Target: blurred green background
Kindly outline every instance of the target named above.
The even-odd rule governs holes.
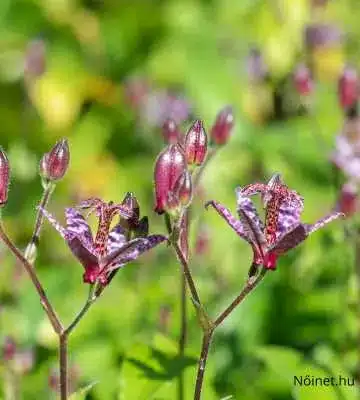
[[[231,103],[237,121],[230,142],[219,151],[204,174],[201,196],[197,201],[191,228],[191,269],[208,312],[214,316],[234,298],[244,284],[252,252],[213,211],[205,212],[203,202],[214,198],[235,211],[234,187],[269,178],[273,172],[281,172],[287,184],[305,197],[304,222],[313,222],[335,206],[342,176],[335,177],[329,160],[335,136],[344,124],[336,93],[337,78],[346,61],[358,66],[360,59],[359,0],[328,1],[292,0],[0,0],[0,141],[11,162],[12,179],[9,202],[3,213],[4,226],[20,248],[24,249],[32,233],[36,206],[42,193],[37,163],[61,136],[70,139],[71,166],[54,193],[48,209],[63,222],[63,209],[91,195],[119,202],[127,191],[133,191],[139,199],[143,216],[148,214],[152,233],[165,233],[162,218],[153,213],[153,162],[164,145],[160,126],[166,117],[175,118],[185,131],[194,118],[201,118],[209,130],[219,109]],[[339,221],[318,232],[297,249],[282,258],[277,269],[218,330],[210,353],[203,400],[221,399],[231,395],[236,399],[302,399],[358,399],[359,387],[294,387],[294,375],[353,377],[359,369],[359,285],[355,271],[353,221]],[[170,249],[163,245],[121,270],[70,338],[70,357],[74,390],[96,381],[86,398],[106,400],[176,399],[177,376],[184,368],[187,400],[192,398],[201,334],[189,300],[189,335],[185,360],[176,358],[179,330],[180,270]],[[30,366],[20,357],[15,367],[4,359],[1,364],[2,399],[10,399],[11,388],[17,387],[14,399],[40,399],[57,398],[51,384],[57,367],[57,342],[27,276],[2,244],[0,244],[0,342],[11,336],[18,344],[20,353],[31,350],[35,361]],[[86,299],[87,287],[82,282],[82,270],[58,234],[46,223],[43,232],[36,269],[63,321],[70,321]],[[313,71],[316,88],[305,104],[292,85],[292,72],[299,62],[306,62]],[[248,56],[254,48],[261,55],[267,77],[257,73]],[[318,25],[326,31],[315,44],[305,40],[305,32]]]

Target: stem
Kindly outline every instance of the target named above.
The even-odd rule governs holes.
[[[185,347],[187,335],[187,318],[186,295],[186,281],[185,276],[186,275],[182,274],[181,285],[181,322],[179,342],[179,355],[182,359],[185,353]],[[179,375],[178,396],[178,400],[184,400],[184,380],[183,369]]]
[[[259,274],[255,277],[248,279],[244,287],[240,293],[228,307],[216,318],[214,322],[214,326],[215,328],[219,326],[231,313],[245,298],[261,281],[265,275],[267,271],[267,269],[263,268]]]
[[[30,241],[25,252],[25,258],[29,259],[28,258],[33,248],[38,246],[42,224],[44,219],[43,213],[41,212],[40,208],[46,208],[52,194],[55,188],[55,184],[49,181],[44,189],[42,197],[38,207],[37,212],[33,233]]]
[[[80,311],[75,317],[68,327],[59,335],[59,350],[60,358],[59,356],[60,384],[60,388],[61,400],[67,400],[68,390],[68,374],[67,361],[68,345],[67,347],[68,339],[70,334],[78,324],[84,316],[90,307],[95,301],[97,297],[95,295],[96,287],[95,283],[90,286],[88,297],[84,305]]]
[[[178,244],[179,243],[173,242],[172,244],[178,258],[183,268],[183,273],[191,293],[192,299],[197,308],[201,305],[200,297],[199,296],[190,270],[187,262]]]
[[[200,400],[205,370],[211,342],[214,331],[213,329],[212,329],[207,332],[204,333],[202,341],[202,346],[201,353],[199,361],[195,389],[194,396],[194,400]]]
[[[13,254],[24,267],[28,274],[40,298],[40,301],[46,313],[55,332],[59,335],[63,332],[63,327],[57,315],[47,297],[45,291],[42,286],[38,278],[36,273],[31,265],[22,254],[18,248],[12,242],[5,232],[3,227],[0,222],[0,237],[5,244]]]
[[[67,364],[67,341],[68,337],[66,333],[64,331],[63,333],[59,335],[59,350],[60,358],[59,356],[60,368],[60,396],[61,400],[67,400],[68,390]]]

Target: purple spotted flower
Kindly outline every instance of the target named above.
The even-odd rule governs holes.
[[[137,259],[140,255],[166,240],[164,235],[148,235],[148,226],[146,217],[139,220],[139,206],[134,196],[129,192],[121,204],[107,203],[97,198],[93,198],[83,201],[75,208],[65,208],[66,227],[61,226],[53,216],[45,210],[41,209],[49,221],[66,241],[71,251],[84,267],[83,279],[85,283],[93,283],[98,282],[104,286],[109,283],[116,271],[127,263]],[[86,220],[94,212],[98,220],[98,227],[94,238]],[[114,217],[119,216],[118,222],[111,228]],[[89,210],[85,218],[80,210]]]
[[[253,250],[253,268],[262,265],[268,269],[275,269],[278,257],[298,245],[303,241],[311,234],[329,222],[343,215],[342,213],[336,212],[331,213],[318,221],[314,224],[305,224],[300,221],[300,216],[303,209],[303,199],[294,191],[290,190],[282,183],[280,175],[276,174],[271,179],[268,184],[256,183],[236,190],[237,202],[237,210],[239,219],[235,218],[227,208],[215,201],[208,202],[207,206],[212,205],[220,216],[224,218],[237,234],[251,245]],[[260,194],[265,210],[265,223],[262,222],[250,197],[256,194]]]

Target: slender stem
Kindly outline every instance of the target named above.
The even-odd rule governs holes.
[[[68,337],[66,333],[64,331],[63,333],[59,335],[59,356],[60,354],[59,360],[60,366],[60,396],[61,400],[67,400],[68,392],[68,387],[67,364],[67,341]]]
[[[0,222],[0,237],[5,244],[13,254],[24,267],[28,274],[40,298],[40,301],[47,315],[54,330],[57,334],[61,334],[63,330],[63,327],[58,317],[46,295],[46,294],[32,266],[25,258],[17,247],[13,243],[10,239],[5,232],[3,227]]]
[[[68,336],[74,329],[75,328],[91,306],[95,301],[98,298],[95,296],[96,286],[95,284],[91,285],[90,285],[88,297],[84,305],[80,311],[75,317],[68,327],[64,330],[64,334]]]
[[[197,376],[196,380],[194,396],[194,400],[200,400],[205,370],[211,342],[214,331],[213,329],[209,331],[204,333],[202,341],[202,347],[199,361],[198,368]]]
[[[359,284],[360,286],[360,229],[358,226],[356,230],[355,247],[355,274],[358,286]],[[360,381],[360,357],[358,357],[358,359],[355,371],[355,378],[359,383]],[[359,319],[360,317],[360,301],[359,299],[357,309]],[[358,338],[360,344],[360,328],[358,331]]]
[[[245,298],[261,281],[265,275],[268,269],[263,268],[260,273],[256,276],[248,279],[244,287],[240,293],[228,307],[215,319],[214,324],[215,328],[221,324],[231,313]]]
[[[199,296],[190,270],[187,261],[184,256],[178,244],[179,243],[173,242],[173,247],[180,262],[183,268],[183,273],[187,282],[192,297],[193,303],[194,301],[196,306],[202,305],[201,304],[200,298]]]
[[[185,348],[187,336],[187,317],[186,294],[186,281],[185,276],[186,275],[182,274],[181,283],[181,322],[179,342],[179,356],[183,359],[185,352]],[[179,375],[178,396],[178,400],[184,400],[184,380],[183,369]]]
[[[25,258],[29,259],[28,258],[29,253],[31,252],[33,248],[38,246],[42,224],[44,219],[43,213],[42,213],[40,208],[46,208],[52,194],[55,188],[55,184],[48,182],[45,187],[43,193],[37,212],[34,228],[31,239],[29,243],[25,252]]]

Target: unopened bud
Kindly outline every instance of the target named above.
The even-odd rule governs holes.
[[[219,145],[223,145],[227,143],[229,139],[231,131],[233,127],[234,123],[234,119],[233,110],[231,106],[227,106],[219,112],[217,116],[214,124],[211,130],[211,140],[214,144]]]
[[[198,120],[190,127],[185,137],[184,144],[184,149],[187,162],[190,165],[201,165],[205,159],[207,150],[207,135],[203,126],[202,121]]]
[[[13,359],[17,350],[17,346],[13,338],[9,336],[7,336],[4,341],[2,349],[2,357],[5,361],[9,361]]]
[[[313,82],[310,70],[309,69],[306,65],[302,64],[301,64],[296,67],[296,68],[293,75],[295,90],[302,96],[307,96],[311,94],[313,90]]]
[[[172,199],[171,199],[175,183],[186,168],[186,161],[185,156],[180,146],[176,144],[173,144],[166,147],[159,155],[155,163],[154,174],[155,196],[155,212],[161,214],[165,211],[167,211],[169,206],[172,207]]]
[[[33,80],[41,76],[45,72],[46,64],[46,56],[45,58],[46,49],[44,40],[40,39],[34,39],[29,42],[25,51],[24,70],[25,78],[29,81]]]
[[[37,256],[37,247],[36,243],[30,242],[27,246],[24,253],[24,256],[26,259],[30,264],[34,264],[35,261]]]
[[[358,209],[358,199],[356,186],[349,183],[343,185],[341,190],[336,208],[336,211],[344,213],[346,217],[350,217],[356,213]]]
[[[179,130],[177,125],[173,119],[166,119],[162,127],[162,132],[164,140],[167,144],[175,144],[179,142],[180,136]]]
[[[70,158],[70,154],[67,139],[63,139],[56,143],[56,144],[49,153],[44,154],[40,162],[40,173],[43,178],[52,181],[56,181],[61,179],[65,174],[68,168]]]
[[[192,197],[192,181],[190,172],[186,170],[180,176],[174,186],[174,188],[173,192],[175,197],[180,205],[184,207],[187,207],[191,201]]]
[[[5,153],[0,146],[0,207],[2,207],[7,203],[8,197],[8,193],[10,174],[9,162],[7,157]]]
[[[358,99],[359,80],[357,70],[352,67],[348,66],[344,68],[344,69],[339,79],[338,86],[338,94],[340,106],[344,109],[352,108],[356,103]]]

